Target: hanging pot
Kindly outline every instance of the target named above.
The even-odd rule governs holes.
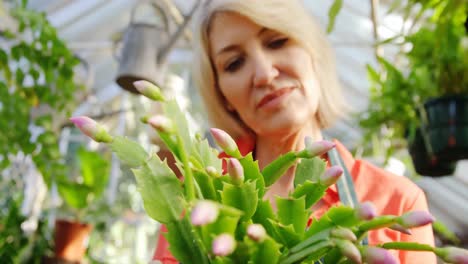
[[[146,80],[160,86],[163,81],[167,69],[166,60],[169,52],[184,31],[195,11],[201,2],[197,1],[195,5],[174,34],[170,36],[168,19],[162,7],[154,3],[152,4],[155,9],[161,16],[164,24],[163,27],[156,25],[135,22],[135,14],[137,6],[134,7],[131,14],[131,21],[124,35],[122,52],[120,56],[116,56],[119,63],[119,66],[116,81],[123,89],[133,93],[138,93],[133,84],[134,81],[141,80]]]
[[[424,117],[423,128],[427,134],[428,140],[434,156],[439,160],[445,162],[455,162],[459,160],[468,158],[468,95],[454,95],[434,99],[429,101],[424,104]]]
[[[415,134],[412,140],[409,140],[408,149],[411,156],[414,168],[417,173],[424,176],[437,177],[443,176],[452,175],[455,169],[455,162],[445,162],[438,159],[434,156],[429,155],[420,129],[419,127],[415,132]]]
[[[55,225],[55,233],[54,237],[55,241],[55,257],[58,259],[62,259],[71,262],[81,262],[83,258],[86,251],[90,233],[92,229],[92,225],[77,222],[73,222],[65,220],[56,220]]]

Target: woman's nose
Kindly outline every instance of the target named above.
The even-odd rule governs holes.
[[[270,57],[266,54],[262,53],[258,53],[254,58],[255,67],[255,71],[253,74],[253,83],[254,87],[260,87],[268,85],[278,76],[279,72],[276,66],[273,62],[273,58]]]

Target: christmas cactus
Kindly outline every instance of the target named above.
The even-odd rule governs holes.
[[[162,103],[164,115],[142,118],[143,121],[155,128],[168,149],[173,153],[184,180],[179,180],[169,166],[154,153],[148,153],[139,144],[124,137],[111,136],[96,122],[86,117],[75,117],[71,120],[88,136],[99,142],[107,143],[123,162],[131,167],[139,188],[147,214],[158,222],[165,224],[168,230],[166,237],[170,245],[170,251],[180,263],[312,263],[316,262],[333,263],[398,263],[387,249],[432,251],[448,263],[468,263],[468,250],[456,248],[438,248],[416,243],[394,242],[373,246],[361,245],[369,230],[388,227],[409,234],[411,228],[429,224],[435,219],[428,213],[421,211],[409,212],[399,216],[385,215],[377,216],[372,203],[366,202],[352,208],[344,206],[331,207],[320,219],[315,219],[310,223],[311,207],[320,200],[329,186],[335,183],[343,172],[341,168],[334,166],[327,169],[326,164],[319,156],[333,148],[334,144],[328,141],[312,142],[307,138],[305,150],[285,154],[261,170],[251,154],[243,156],[232,138],[224,131],[217,129],[210,130],[218,146],[231,157],[225,159],[227,171],[223,173],[222,164],[218,151],[210,147],[207,140],[190,134],[185,117],[175,101],[166,101],[158,87],[142,80],[134,84],[144,96]],[[276,209],[264,197],[266,191],[287,169],[296,164],[295,189],[286,197],[276,197]]]

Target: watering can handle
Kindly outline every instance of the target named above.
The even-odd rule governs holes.
[[[171,36],[170,37],[168,43],[167,42],[165,46],[163,46],[158,55],[157,60],[161,64],[166,58],[169,52],[172,48],[178,39],[182,34],[185,30],[185,29],[198,8],[200,7],[203,1],[201,0],[197,0],[195,4],[193,6],[190,12],[186,15],[185,16],[184,21],[179,26],[175,33]],[[211,1],[207,0],[208,4]]]
[[[164,8],[162,7],[155,1],[142,0],[134,6],[131,13],[130,22],[132,24],[134,23],[136,14],[136,11],[139,6],[139,5],[147,3],[151,5],[159,14],[161,17],[163,21],[164,26],[164,30],[167,32],[169,32],[169,21],[167,16],[165,12],[164,13]]]

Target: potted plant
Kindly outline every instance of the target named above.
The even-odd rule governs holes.
[[[404,61],[402,66],[379,57],[380,71],[368,66],[368,73],[371,83],[369,108],[360,116],[360,125],[364,129],[367,139],[378,137],[387,141],[387,158],[400,148],[408,146],[416,172],[423,175],[432,176],[450,175],[453,171],[457,160],[468,158],[468,41],[465,25],[467,19],[468,3],[464,1],[436,1],[412,0],[404,8],[406,18],[411,16],[417,8],[418,12],[412,17],[416,30],[412,30],[407,34],[390,39],[385,42],[399,45],[404,48],[411,47],[399,54],[396,60]]]
[[[63,200],[65,207],[65,211],[73,216],[72,218],[61,218],[56,220],[55,225],[55,257],[66,261],[77,262],[81,261],[87,248],[87,243],[92,227],[89,218],[92,214],[92,205],[97,202],[102,195],[107,185],[109,174],[109,162],[101,156],[98,152],[88,151],[81,147],[77,150],[77,170],[70,170],[72,175],[77,176],[72,179],[63,177],[56,180],[58,192]]]
[[[143,119],[158,131],[159,136],[174,156],[184,178],[182,183],[166,163],[153,153],[149,153],[137,143],[124,137],[110,135],[99,123],[85,116],[71,118],[72,122],[87,135],[96,141],[108,144],[118,157],[132,169],[147,213],[152,218],[166,225],[169,231],[166,235],[171,253],[182,263],[330,263],[397,263],[396,258],[385,249],[432,251],[448,263],[467,263],[468,250],[453,247],[439,248],[413,242],[393,242],[371,247],[361,243],[369,230],[386,227],[405,232],[410,228],[427,224],[435,219],[426,211],[407,212],[401,216],[387,215],[377,216],[373,205],[369,202],[361,203],[354,208],[342,205],[332,207],[319,219],[315,219],[308,225],[311,207],[322,197],[329,186],[337,181],[343,171],[336,165],[326,170],[326,163],[319,156],[331,149],[333,145],[324,141],[312,143],[308,139],[304,150],[290,152],[278,158],[261,170],[251,154],[242,155],[233,139],[224,131],[217,129],[210,130],[216,142],[230,158],[226,159],[227,173],[223,174],[218,151],[210,147],[207,140],[190,133],[185,116],[175,101],[166,101],[158,88],[146,82],[137,86],[140,92],[151,99],[163,101],[163,114]],[[276,211],[264,196],[267,189],[300,158],[294,181],[295,189],[286,197],[276,197]]]

